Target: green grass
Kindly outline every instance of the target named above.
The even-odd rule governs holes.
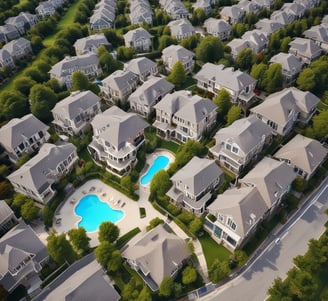
[[[168,150],[174,153],[177,153],[177,151],[179,147],[179,145],[178,144],[171,141],[161,140],[159,146],[161,148],[167,149]]]
[[[116,243],[116,247],[119,249],[120,249],[130,240],[136,235],[141,232],[140,228],[138,227],[136,227],[124,235],[119,238]]]
[[[204,235],[198,238],[202,246],[203,252],[206,260],[207,266],[208,270],[209,269],[215,260],[218,259],[221,261],[227,260],[231,254],[229,250],[228,250],[223,246],[216,243],[210,236],[206,231],[204,231]]]

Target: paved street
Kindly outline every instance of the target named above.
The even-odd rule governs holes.
[[[328,178],[326,178],[321,187],[313,196],[304,203],[301,210],[294,216],[274,235],[272,235],[272,241],[265,250],[256,257],[245,271],[239,276],[230,282],[208,295],[199,300],[214,301],[224,300],[235,301],[245,300],[254,301],[264,301],[267,297],[267,291],[276,277],[285,278],[286,273],[293,265],[292,260],[295,256],[306,253],[308,241],[312,238],[318,238],[324,231],[324,225],[327,220],[327,216],[324,212],[328,205]],[[274,241],[279,236],[281,240],[280,244],[275,244]]]

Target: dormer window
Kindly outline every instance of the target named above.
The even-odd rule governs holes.
[[[227,221],[227,224],[231,229],[235,231],[237,226],[231,217],[229,217]]]

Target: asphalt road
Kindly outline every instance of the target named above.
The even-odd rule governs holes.
[[[244,271],[237,277],[208,295],[198,299],[204,301],[218,301],[222,300],[237,301],[264,301],[267,297],[267,291],[276,277],[285,278],[287,272],[293,265],[292,259],[298,255],[305,253],[308,247],[308,241],[312,238],[318,238],[323,233],[325,229],[324,225],[327,220],[327,216],[324,211],[328,206],[328,177],[323,182],[318,190],[307,200],[293,217],[281,228],[269,238],[271,240],[267,247],[252,259],[248,264]],[[276,245],[275,240],[280,237],[280,243]]]

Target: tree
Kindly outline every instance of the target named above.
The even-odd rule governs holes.
[[[280,52],[284,52],[287,53],[289,48],[289,43],[291,42],[291,38],[290,36],[286,36],[288,37],[284,37],[281,41],[280,50]]]
[[[204,9],[200,8],[198,8],[193,12],[191,20],[192,24],[196,26],[199,25],[203,24],[206,18],[206,15]]]
[[[138,301],[152,301],[152,297],[148,288],[146,285],[144,285],[138,297]]]
[[[98,239],[101,242],[106,241],[112,243],[116,241],[119,236],[119,229],[116,225],[111,222],[103,222],[100,226],[99,228]]]
[[[29,77],[24,76],[14,80],[13,84],[15,92],[16,91],[18,91],[27,97],[29,95],[31,87],[35,85],[36,83],[34,80]]]
[[[214,104],[218,105],[217,106],[217,110],[218,114],[222,117],[226,115],[228,112],[232,104],[231,103],[231,97],[229,93],[226,89],[222,88],[213,100]]]
[[[9,295],[8,291],[4,288],[2,284],[0,284],[0,301],[6,301]]]
[[[84,91],[88,89],[89,84],[89,80],[87,76],[82,72],[81,71],[77,71],[73,73],[72,78],[72,91],[78,91],[76,90],[83,91]]]
[[[186,72],[182,63],[182,62],[179,61],[175,63],[170,74],[167,78],[169,81],[175,85],[177,90],[181,89],[185,83],[187,78]]]
[[[149,224],[146,228],[147,232],[148,231],[154,228],[160,224],[163,224],[164,222],[163,220],[158,217],[157,217],[153,219],[149,222]]]
[[[241,50],[238,54],[236,58],[236,63],[239,69],[240,68],[241,70],[245,70],[247,71],[251,68],[254,60],[254,55],[252,50],[248,48]]]
[[[273,286],[269,288],[268,292],[272,301],[280,301],[284,300],[288,301],[292,301],[292,299],[290,296],[288,285],[284,283],[284,281],[280,278],[279,277],[274,280]]]
[[[134,191],[134,186],[135,186],[131,179],[131,176],[129,175],[125,175],[127,176],[123,176],[120,180],[120,182],[121,186],[125,188],[130,191]]]
[[[87,254],[90,250],[90,242],[89,244],[90,239],[87,235],[86,230],[82,227],[80,227],[76,229],[72,229],[68,231],[68,235],[71,245],[72,243],[73,248],[78,255],[83,256]]]
[[[136,53],[135,49],[130,47],[121,46],[117,48],[117,58],[118,60],[127,61],[132,59],[134,54]]]
[[[216,283],[223,279],[229,275],[230,271],[229,263],[226,261],[220,262],[219,259],[216,259],[213,263],[209,270],[209,276],[210,280],[214,283]]]
[[[242,111],[240,107],[236,105],[233,105],[229,110],[227,114],[227,121],[226,126],[227,126],[231,125],[234,121],[238,120],[240,116]]]
[[[169,297],[171,296],[174,290],[174,282],[172,278],[168,276],[165,276],[162,281],[160,285],[159,292],[159,294],[160,296]]]
[[[200,36],[196,34],[194,34],[181,40],[180,45],[183,47],[192,51],[196,48],[199,42],[200,38]]]
[[[297,177],[292,183],[292,189],[293,189],[299,192],[304,192],[307,188],[307,182],[304,178],[300,177]]]
[[[0,199],[5,199],[9,197],[11,195],[12,191],[11,184],[7,181],[3,181],[1,182],[0,183]]]
[[[240,250],[235,250],[233,256],[233,261],[238,265],[236,266],[241,267],[247,262],[248,258],[247,254],[244,251]]]
[[[27,99],[24,95],[17,91],[6,91],[1,93],[0,98],[0,115],[3,120],[10,120],[14,118],[19,118],[25,115],[29,112],[28,103]]]
[[[240,38],[248,29],[248,28],[247,24],[240,23],[236,23],[232,25],[232,30],[234,39],[235,38]]]
[[[77,259],[77,255],[74,251],[71,245],[67,239],[64,233],[58,235],[54,232],[53,232],[48,236],[47,241],[47,246],[48,252],[52,259],[59,264],[64,264],[67,260],[68,264],[73,262]]]
[[[277,63],[272,63],[266,71],[264,77],[263,83],[265,87],[265,89],[268,93],[272,93],[278,91],[282,89],[283,81],[284,81],[282,73],[282,68],[281,64]]]
[[[201,61],[206,62],[215,62],[224,57],[224,47],[223,43],[219,40],[219,38],[211,36],[207,36],[201,40],[196,49],[196,58]]]
[[[95,250],[95,255],[97,260],[102,266],[107,267],[112,255],[112,252],[115,250],[114,245],[107,241],[102,241]]]
[[[312,126],[314,137],[319,140],[320,140],[328,135],[328,121],[327,123],[328,117],[328,110],[324,110],[319,113],[319,114],[314,116],[313,118],[313,122]]]
[[[107,264],[107,270],[113,272],[115,272],[119,270],[122,265],[123,261],[121,254],[119,250],[115,250],[111,252],[111,256]]]
[[[165,170],[161,170],[155,174],[151,182],[150,187],[150,199],[154,199],[162,197],[164,197],[166,192],[168,191],[172,184],[171,183],[169,174]]]
[[[316,75],[312,69],[310,68],[306,68],[302,71],[301,71],[297,79],[296,83],[298,88],[304,91],[312,91],[315,89],[316,85]]]
[[[169,46],[173,44],[177,44],[177,40],[173,37],[169,35],[162,35],[159,39],[159,43],[158,50],[160,51]]]
[[[100,55],[99,56],[99,62],[101,67],[103,71],[104,72],[109,75],[110,74],[119,69],[119,64],[110,53],[106,50],[105,52]]]
[[[122,293],[122,299],[125,301],[135,301],[139,300],[139,294],[140,292],[138,286],[134,277],[132,277],[130,281],[124,286]]]
[[[250,74],[250,76],[257,80],[257,86],[259,89],[263,89],[264,88],[263,83],[264,77],[267,69],[267,65],[263,63],[259,63],[261,64],[254,64],[252,67]]]
[[[33,200],[29,199],[23,204],[20,211],[21,211],[21,215],[24,220],[28,223],[37,217],[39,213],[40,209],[37,207],[36,206]]]
[[[57,101],[57,97],[53,90],[46,86],[41,84],[36,84],[31,88],[29,98],[30,99],[31,111],[36,117],[42,121],[47,122],[48,122],[52,119],[52,115],[51,111],[55,105]]]
[[[196,269],[190,266],[187,266],[182,272],[182,283],[186,285],[190,284],[195,282],[197,278],[197,273]]]
[[[189,230],[195,235],[199,235],[199,234],[203,228],[203,223],[201,219],[197,217],[195,218],[190,222],[189,226]]]

